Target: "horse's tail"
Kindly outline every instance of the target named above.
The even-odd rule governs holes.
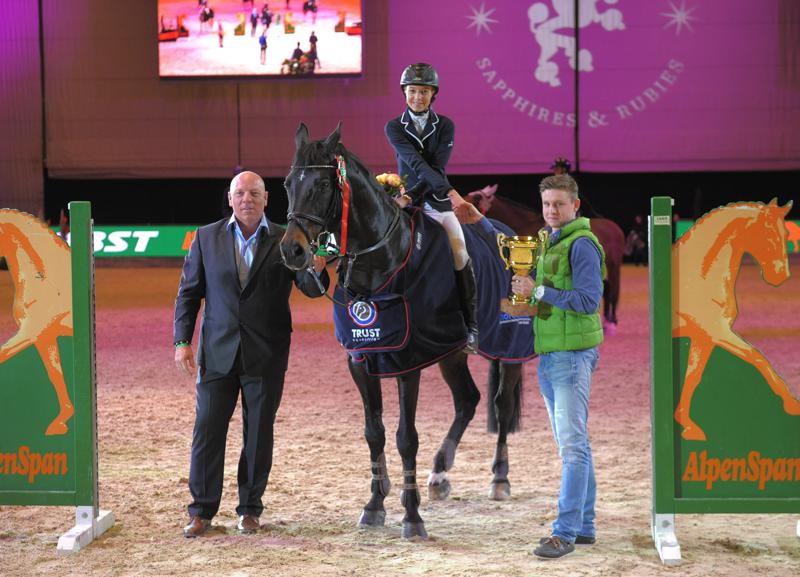
[[[494,400],[498,393],[500,388],[500,367],[501,361],[497,360],[492,360],[490,364],[488,379],[488,401],[489,405],[487,409],[487,431],[491,433],[497,433],[499,429],[497,418],[494,407]],[[520,371],[519,381],[516,384],[514,392],[514,405],[508,432],[510,433],[519,431],[521,427],[521,423],[523,396],[523,371]]]

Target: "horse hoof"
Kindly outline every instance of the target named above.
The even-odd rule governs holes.
[[[706,441],[707,439],[705,433],[698,426],[694,425],[689,425],[684,428],[681,435],[683,439],[693,441]]]
[[[68,427],[65,422],[60,419],[55,419],[48,427],[45,434],[46,436],[57,435],[64,435],[69,431]]]
[[[429,500],[445,500],[449,495],[451,491],[451,485],[448,479],[445,479],[439,483],[435,484],[428,484],[428,496]]]
[[[603,329],[605,334],[610,337],[615,336],[617,332],[617,323],[611,322],[603,322]]]
[[[403,521],[402,534],[402,538],[407,539],[411,539],[416,537],[422,539],[427,539],[428,535],[425,529],[423,521],[413,522]]]
[[[501,481],[493,481],[490,485],[488,496],[490,500],[501,501],[508,500],[511,494],[510,489],[510,484],[506,479]]]
[[[67,423],[72,417],[74,414],[74,407],[70,404],[66,404],[61,410],[58,415],[51,423],[48,427],[45,434],[46,436],[66,434],[69,430]]]
[[[372,510],[364,509],[360,517],[358,524],[358,528],[372,528],[383,527],[385,523],[385,511],[381,510]]]

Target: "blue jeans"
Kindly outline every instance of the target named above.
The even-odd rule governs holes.
[[[594,519],[595,515],[596,483],[587,425],[591,378],[599,356],[598,348],[576,351],[561,351],[542,354],[537,368],[540,386],[562,462],[562,476],[558,507],[558,516],[553,525],[552,534],[568,542],[573,542],[578,534],[589,537],[595,537]]]

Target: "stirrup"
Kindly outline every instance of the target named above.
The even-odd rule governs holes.
[[[477,354],[478,350],[478,335],[477,331],[473,331],[467,330],[467,339],[462,351],[467,354]]]

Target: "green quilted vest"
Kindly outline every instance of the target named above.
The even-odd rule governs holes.
[[[538,304],[538,313],[534,320],[535,350],[536,354],[570,350],[584,350],[598,345],[603,342],[603,333],[599,309],[590,315],[562,309],[541,301]],[[589,219],[581,217],[574,220],[562,228],[556,244],[549,246],[537,262],[536,284],[570,291],[573,287],[569,253],[572,243],[579,238],[584,237],[589,238],[599,249],[601,256],[601,267],[603,278],[606,276],[605,255],[602,247],[590,228]]]

